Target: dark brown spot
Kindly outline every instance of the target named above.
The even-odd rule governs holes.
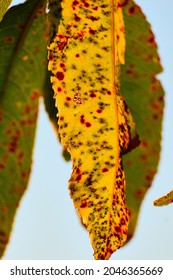
[[[107,168],[103,168],[102,171],[104,173],[109,171],[109,169]]]
[[[63,80],[64,78],[64,73],[59,71],[56,73],[56,78],[59,80]]]
[[[93,91],[90,95],[90,97],[94,98],[95,96],[96,98],[96,95]]]
[[[86,123],[86,127],[91,127],[91,123],[87,122]]]
[[[80,17],[75,14],[74,17],[75,21],[79,22],[81,19]]]
[[[84,203],[83,201],[80,205],[80,208],[86,208],[88,204],[85,200]]]
[[[62,90],[61,86],[60,88],[59,86],[57,89],[58,92],[61,92]]]

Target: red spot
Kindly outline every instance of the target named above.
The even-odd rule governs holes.
[[[12,134],[12,130],[10,129],[9,128],[6,132],[7,135],[11,135]]]
[[[2,213],[5,214],[8,212],[8,207],[4,206],[1,208]]]
[[[111,91],[108,90],[107,93],[109,95],[111,95]]]
[[[132,75],[134,73],[133,69],[127,69],[126,72],[126,74]]]
[[[79,182],[79,180],[80,182],[82,178],[82,174],[80,174],[76,177],[75,181]]]
[[[60,39],[65,38],[63,34],[59,34],[57,35]]]
[[[26,105],[24,109],[25,114],[26,113],[29,113],[31,109],[30,106]]]
[[[93,91],[90,95],[90,97],[94,98],[95,96],[96,98],[96,95]]]
[[[154,120],[155,118],[155,120],[159,118],[160,117],[156,114],[153,114],[152,116]]]
[[[39,92],[35,91],[34,90],[31,94],[31,99],[34,100],[38,98],[39,96]]]
[[[82,119],[79,121],[83,124],[86,122],[84,121],[86,120]]]
[[[26,172],[22,172],[21,174],[22,178],[26,178],[27,177],[27,173]]]
[[[53,56],[51,55],[49,55],[48,60],[51,61],[53,60]]]
[[[79,22],[81,19],[80,17],[75,14],[74,17],[75,21]]]
[[[82,30],[78,33],[77,34],[76,38],[80,39],[82,42],[84,38],[84,33],[86,33]]]
[[[71,101],[71,97],[68,97],[67,95],[66,99],[67,101]]]
[[[80,208],[84,208],[87,207],[88,203],[85,201],[80,204]]]
[[[118,7],[121,8],[127,5],[129,1],[130,0],[124,0],[122,3],[118,2]]]
[[[65,64],[64,63],[60,63],[60,66],[61,68],[65,68]]]
[[[123,32],[125,32],[124,27],[125,26],[121,26],[120,31],[121,32],[125,33]]]
[[[153,45],[155,43],[154,38],[155,40],[154,35],[151,31],[149,38],[148,39],[148,43],[149,45]]]
[[[150,182],[152,179],[153,178],[149,175],[147,175],[146,174],[145,179]]]
[[[133,15],[135,14],[135,6],[133,6],[128,9],[128,14]]]
[[[113,250],[112,249],[108,247],[106,250],[106,254],[112,254],[113,252]]]
[[[56,73],[56,78],[59,80],[63,80],[64,78],[64,73],[59,71]]]
[[[81,115],[80,120],[80,121],[83,125],[85,122],[84,115]]]
[[[18,157],[19,160],[23,159],[24,155],[24,153],[23,152],[19,152]]]
[[[64,119],[64,117],[62,115],[60,118],[60,121],[63,121]]]
[[[76,57],[80,57],[80,55],[78,54],[76,54]]]
[[[102,109],[98,109],[97,112],[98,113],[102,113]]]
[[[93,21],[97,21],[99,18],[92,16],[90,16],[89,19],[91,19]]]
[[[59,50],[63,50],[66,45],[67,45],[67,41],[62,41],[64,42],[60,42],[58,45]]]
[[[142,199],[144,195],[145,192],[144,189],[138,189],[135,193],[136,196],[140,199]]]
[[[159,102],[163,102],[164,100],[163,96],[159,96],[158,98]]]
[[[76,171],[77,175],[78,174],[81,172],[79,168],[77,168]]]
[[[3,163],[0,163],[0,170],[4,169],[4,167],[5,167]]]
[[[157,89],[157,85],[156,84],[152,84],[151,86],[151,90],[154,91],[158,90]]]
[[[91,123],[87,122],[86,123],[86,127],[91,127]]]
[[[61,86],[60,88],[59,86],[57,89],[58,92],[61,92],[62,90]]]
[[[141,146],[145,148],[147,148],[149,145],[150,144],[146,141],[141,141]]]
[[[96,30],[94,30],[90,28],[89,31],[90,34],[93,35],[96,33]]]
[[[14,40],[14,38],[12,37],[7,37],[6,41],[9,43],[12,43]]]
[[[104,168],[103,167],[102,172],[108,172],[110,170],[108,168]]]
[[[122,217],[120,221],[121,225],[125,225],[125,219],[123,218]]]
[[[79,4],[79,2],[77,1],[73,1],[72,4],[73,5],[75,6]]]
[[[119,226],[115,226],[114,229],[116,233],[121,233],[121,228]]]
[[[96,10],[94,11],[98,10],[98,8],[96,5],[94,8],[93,6],[93,10]]]
[[[160,108],[159,104],[155,103],[153,103],[152,106],[153,109],[158,110]]]
[[[87,4],[85,1],[84,6],[86,8],[88,8],[90,6],[88,2]]]
[[[17,142],[16,141],[12,141],[9,146],[9,151],[11,152],[15,152],[17,148]]]

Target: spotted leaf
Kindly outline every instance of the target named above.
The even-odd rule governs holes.
[[[44,38],[45,26],[45,19],[44,9],[45,1],[32,0],[11,8],[5,15],[0,24],[0,117],[0,131],[1,135],[0,140],[0,258],[3,254],[9,239],[15,214],[22,196],[26,190],[31,169],[32,159],[32,151],[34,143],[36,125],[38,110],[38,105],[39,97],[42,91],[46,70],[46,42]]]
[[[150,25],[147,20],[140,7],[131,0],[129,1],[124,0],[122,2],[125,27],[126,48],[125,59],[126,64],[121,66],[121,92],[127,103],[137,127],[137,131],[140,136],[140,144],[138,148],[123,156],[123,164],[126,176],[127,190],[126,189],[127,203],[130,210],[130,220],[128,234],[128,241],[134,234],[134,233],[140,212],[140,206],[148,189],[150,188],[157,170],[160,157],[162,124],[164,104],[164,91],[160,82],[155,76],[162,71],[162,67],[160,63],[156,41]]]
[[[73,164],[73,169],[69,184],[70,193],[82,222],[89,232],[95,259],[108,259],[114,251],[123,245],[127,237],[129,214],[126,204],[125,193],[125,183],[121,155],[128,148],[130,140],[130,123],[127,117],[129,111],[125,105],[124,99],[119,95],[120,87],[120,64],[124,62],[125,43],[123,18],[120,3],[116,1],[77,1],[63,1],[59,7],[59,1],[51,0],[49,4],[50,11],[49,16],[52,23],[51,36],[51,42],[48,49],[49,68],[52,72],[52,81],[58,114],[58,124],[62,143],[70,152]],[[60,21],[58,15],[58,11],[62,11]]]
[[[173,203],[173,190],[170,191],[170,192],[163,196],[159,198],[154,201],[154,206],[163,206]]]
[[[122,12],[119,1],[62,1],[60,6],[60,1],[50,0],[49,5],[50,11],[49,16],[52,23],[51,34],[51,42],[48,49],[49,68],[52,72],[51,82],[53,86],[56,103],[58,110],[58,122],[61,141],[71,154],[73,169],[69,183],[70,193],[81,220],[89,232],[95,259],[108,259],[113,252],[124,244],[127,237],[127,231],[129,219],[129,215],[125,199],[125,183],[121,155],[128,147],[130,139],[130,132],[124,112],[125,108],[123,100],[120,96],[118,97],[120,85],[120,64],[124,62],[124,53],[125,49],[124,28]],[[61,19],[58,18],[58,11],[61,11]]]

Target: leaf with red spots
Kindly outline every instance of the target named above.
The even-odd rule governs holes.
[[[163,196],[159,198],[154,201],[154,206],[163,206],[173,203],[173,190],[170,191],[170,192]]]
[[[128,148],[130,138],[127,117],[124,113],[125,105],[123,98],[117,97],[119,93],[119,80],[120,64],[124,62],[124,55],[125,47],[122,11],[118,1],[106,1],[101,0],[96,3],[94,0],[82,1],[61,1],[62,12],[60,22],[58,14],[59,10],[59,0],[49,0],[50,11],[49,16],[52,22],[50,43],[48,50],[49,68],[52,72],[52,83],[58,111],[58,124],[62,143],[70,152],[73,164],[73,169],[69,184],[70,193],[81,220],[89,232],[95,259],[108,259],[114,251],[123,245],[127,237],[127,232],[129,217],[124,191],[125,187],[124,174],[122,166],[121,154]]]
[[[37,0],[33,0],[11,8],[5,15],[0,24],[0,117],[0,129],[1,133],[0,142],[0,256],[2,256],[8,242],[15,214],[22,196],[26,189],[30,173],[32,160],[32,152],[34,141],[37,117],[38,113],[38,105],[39,97],[42,93],[46,71],[46,41],[44,37],[45,29],[45,18],[44,9],[45,1]]]
[[[4,15],[7,11],[7,10],[10,5],[12,1],[13,0],[0,0],[0,21],[1,21]]]
[[[154,177],[157,171],[160,155],[160,148],[162,124],[164,101],[164,92],[159,80],[155,76],[163,70],[160,64],[156,43],[151,28],[139,6],[132,1],[124,1],[123,11],[125,24],[126,44],[126,52],[125,59],[126,63],[121,67],[121,92],[127,103],[137,127],[137,131],[141,141],[140,146],[131,152],[123,156],[123,164],[125,171],[126,181],[127,187],[126,192],[127,200],[127,204],[130,210],[130,220],[128,238],[130,239],[133,235],[135,230],[141,204],[147,191],[151,185]]]

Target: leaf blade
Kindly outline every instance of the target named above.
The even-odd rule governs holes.
[[[122,66],[121,81],[121,91],[129,107],[135,121],[137,127],[137,131],[140,137],[141,142],[139,146],[130,153],[123,156],[123,163],[125,171],[127,186],[126,192],[127,198],[127,204],[130,210],[130,222],[129,226],[128,241],[134,234],[138,218],[140,206],[147,191],[150,187],[157,171],[160,157],[162,124],[164,103],[164,91],[160,82],[155,76],[162,71],[162,67],[160,63],[157,46],[151,27],[141,9],[134,1],[129,1],[123,8],[124,19],[126,30],[126,54],[125,56],[126,64]]]
[[[70,192],[77,210],[82,221],[89,231],[92,245],[94,249],[94,255],[96,259],[108,259],[112,253],[124,243],[127,235],[128,216],[128,212],[125,201],[124,190],[125,186],[120,154],[118,125],[119,119],[124,123],[120,113],[118,117],[118,108],[116,96],[119,80],[119,63],[123,61],[124,44],[123,37],[123,23],[121,9],[114,6],[116,1],[112,1],[105,5],[101,6],[101,1],[95,5],[94,1],[89,1],[82,4],[64,1],[62,4],[62,20],[60,23],[59,28],[52,31],[53,37],[49,49],[49,68],[53,74],[51,81],[53,85],[59,117],[59,127],[63,146],[67,146],[71,154],[73,163],[73,169],[69,185]],[[56,1],[49,1],[50,5],[50,13],[52,13],[52,23],[56,22],[54,15],[55,7],[51,10]],[[97,44],[104,40],[101,50]],[[116,37],[115,30],[121,36]],[[114,15],[114,7],[116,11]],[[100,57],[102,60],[100,64]]]
[[[2,256],[9,240],[9,236],[11,231],[15,213],[22,196],[25,191],[27,186],[31,168],[33,146],[34,142],[38,110],[38,102],[43,86],[46,69],[36,61],[46,62],[46,42],[44,39],[44,21],[45,21],[43,5],[45,1],[39,1],[33,0],[12,8],[6,14],[0,24],[1,40],[1,46],[0,50],[2,58],[0,68],[1,73],[0,82],[0,110],[1,114],[0,129],[1,133],[0,144],[0,207],[1,211],[0,220],[0,256]],[[32,19],[28,27],[27,23],[30,16]],[[20,45],[20,49],[16,46]]]
[[[154,200],[153,204],[155,205],[153,206],[165,206],[169,204],[173,203],[173,190],[170,191],[170,192],[163,196],[155,200]]]

